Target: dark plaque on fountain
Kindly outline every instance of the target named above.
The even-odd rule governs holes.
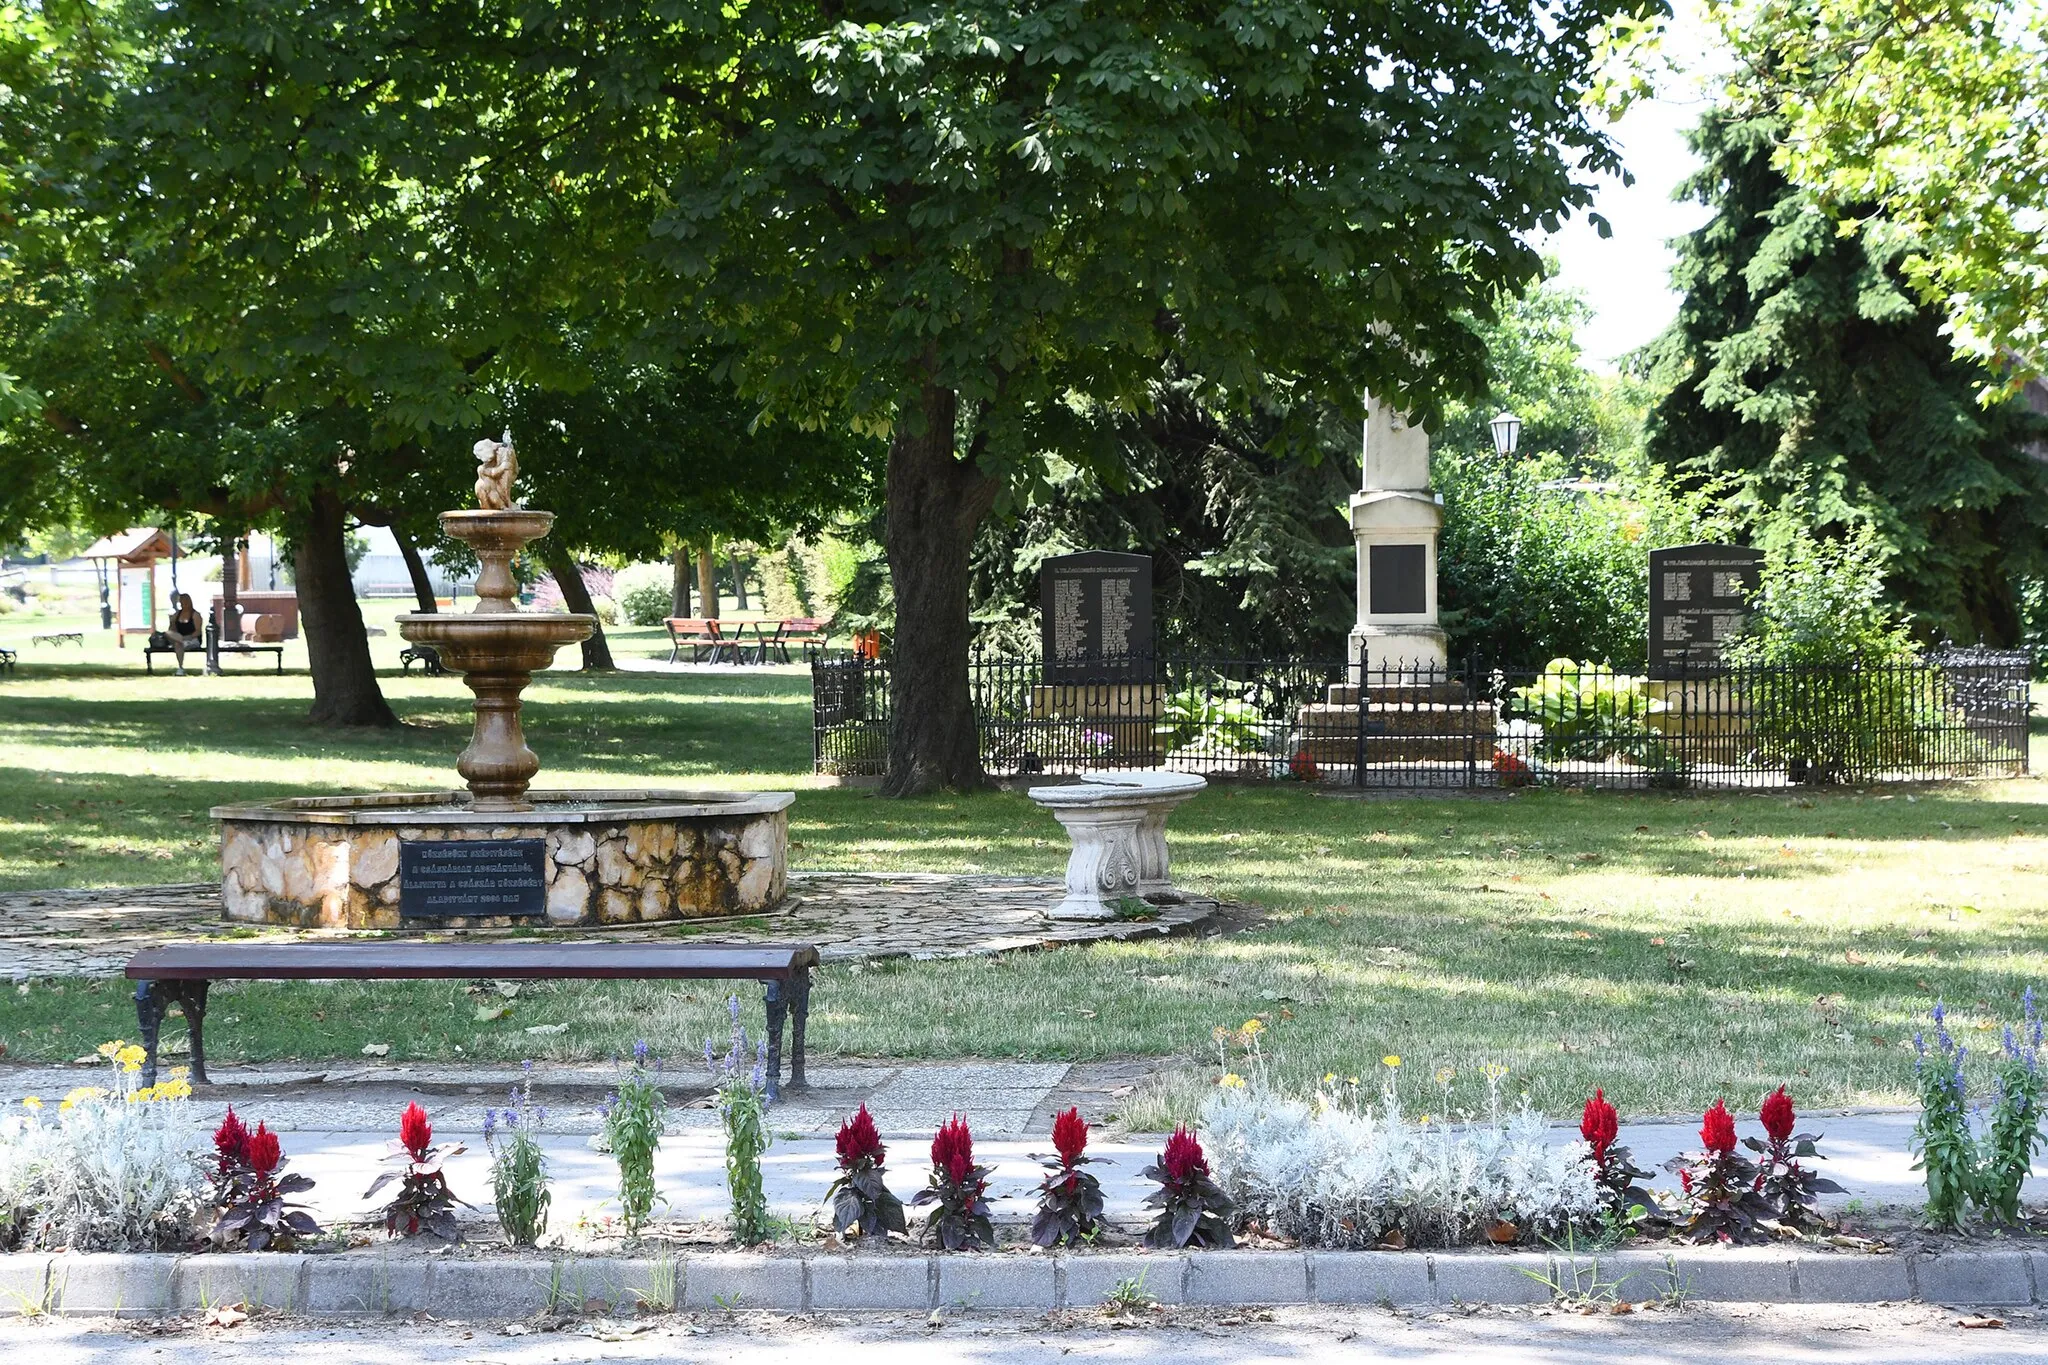
[[[1152,562],[1149,556],[1097,551],[1046,558],[1041,567],[1042,652],[1047,683],[1150,681],[1153,675]]]
[[[1670,678],[1713,672],[1721,666],[1724,645],[1742,632],[1746,623],[1750,599],[1760,585],[1762,551],[1712,543],[1652,550],[1649,554],[1649,661],[1651,677]]]
[[[400,920],[411,918],[535,916],[545,914],[545,840],[539,838],[499,840],[400,841]]]

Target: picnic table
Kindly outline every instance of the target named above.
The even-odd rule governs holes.
[[[679,662],[683,647],[692,649],[692,662],[718,662],[722,656],[732,663],[768,663],[772,651],[785,663],[791,661],[789,646],[793,643],[803,646],[807,658],[814,649],[821,649],[825,643],[824,622],[818,618],[780,618],[728,621],[709,618],[670,618],[665,622],[673,644],[669,663]]]
[[[207,1084],[202,1027],[212,980],[646,980],[749,980],[763,983],[768,1047],[766,1078],[768,1099],[778,1099],[785,1016],[790,1024],[790,1087],[805,1088],[805,1044],[811,973],[820,960],[813,944],[678,944],[635,942],[421,942],[253,943],[228,941],[149,948],[130,959],[124,976],[137,982],[135,1000],[145,1057],[142,1084],[155,1084],[160,1026],[170,1004],[177,1004],[188,1024],[192,1083]]]

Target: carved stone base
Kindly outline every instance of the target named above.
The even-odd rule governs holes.
[[[1058,819],[1068,832],[1072,844],[1064,899],[1048,912],[1052,918],[1096,920],[1114,918],[1119,900],[1176,898],[1179,894],[1172,885],[1164,827],[1171,810],[1206,788],[1205,778],[1184,774],[1106,774],[1077,783],[1033,788],[1029,795]]]

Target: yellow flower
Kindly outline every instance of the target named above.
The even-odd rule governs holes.
[[[1494,1062],[1488,1062],[1482,1071],[1488,1081],[1495,1082],[1505,1078],[1510,1073],[1510,1068],[1505,1064]]]
[[[107,1093],[103,1088],[95,1086],[80,1086],[69,1092],[60,1103],[60,1112],[69,1111],[78,1104],[86,1100],[103,1098]]]
[[[119,1049],[114,1055],[113,1059],[127,1071],[132,1073],[140,1070],[147,1055],[143,1047],[128,1045]]]
[[[1324,1085],[1334,1084],[1337,1078],[1334,1072],[1330,1073],[1326,1073],[1322,1080]]]
[[[1401,1056],[1391,1054],[1384,1056],[1382,1060],[1384,1065],[1390,1068],[1399,1068],[1402,1063]]]
[[[1435,1080],[1441,1086],[1448,1086],[1454,1078],[1456,1072],[1452,1067],[1439,1067],[1435,1074]]]
[[[1426,1126],[1431,1122],[1431,1116],[1425,1113],[1419,1116],[1419,1123]]]
[[[1347,1078],[1347,1085],[1356,1088],[1359,1084],[1359,1077],[1354,1075]]]
[[[97,1054],[105,1058],[112,1059],[124,1046],[123,1040],[114,1040],[100,1044],[96,1050]]]
[[[1259,1019],[1253,1018],[1246,1021],[1243,1027],[1242,1032],[1249,1037],[1255,1037],[1264,1030],[1265,1026]]]
[[[173,1082],[184,1081],[189,1077],[190,1071],[189,1067],[172,1067],[168,1073],[169,1080]]]
[[[41,1110],[43,1107],[43,1101],[39,1098],[35,1096],[27,1096],[21,1101],[24,1106],[31,1110]]]
[[[1220,1087],[1240,1089],[1244,1088],[1244,1079],[1235,1073],[1226,1073],[1219,1082]]]

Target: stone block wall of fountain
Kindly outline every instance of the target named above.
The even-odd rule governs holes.
[[[517,464],[509,438],[477,443],[479,510],[443,513],[443,528],[479,553],[478,607],[467,614],[409,613],[398,617],[399,632],[411,643],[432,645],[475,694],[473,736],[456,765],[469,790],[298,798],[212,810],[222,827],[223,915],[238,922],[357,929],[597,926],[754,913],[774,908],[786,890],[790,792],[663,790],[529,791],[541,763],[523,736],[521,693],[560,648],[587,638],[596,625],[589,615],[519,612],[510,561],[551,526],[553,514],[518,508],[511,499]]]

